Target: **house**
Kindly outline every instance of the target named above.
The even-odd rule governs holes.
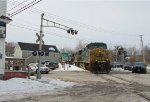
[[[34,56],[32,55],[33,51],[38,51],[39,49],[39,44],[27,43],[22,42],[18,42],[18,43],[15,49],[14,53],[14,57],[17,58],[21,58],[25,59],[25,65],[27,65],[32,62],[38,62],[39,56]],[[52,62],[57,62],[58,64],[60,56],[60,55],[58,50],[56,46],[52,45],[42,45],[42,51],[47,52],[50,54],[47,56],[43,55],[45,56],[41,56],[41,62],[49,61]]]

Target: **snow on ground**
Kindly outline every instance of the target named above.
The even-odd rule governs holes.
[[[63,65],[59,63],[59,68],[54,71],[85,71],[85,70],[74,65],[71,65],[67,64]]]
[[[145,68],[147,68],[147,72],[150,72],[150,65],[149,65]]]
[[[40,92],[42,93],[50,91],[56,92],[60,90],[62,90],[67,87],[73,87],[71,86],[76,85],[76,83],[70,82],[66,82],[50,78],[42,78],[38,80],[25,79],[21,78],[12,78],[12,79],[4,81],[5,80],[0,80],[0,100],[7,96],[9,97],[10,95],[13,99],[14,95],[15,97],[19,96],[23,97],[26,93],[26,95],[28,94],[32,95],[33,92],[33,94],[37,93],[41,93]],[[33,78],[31,79],[35,79],[37,78]]]

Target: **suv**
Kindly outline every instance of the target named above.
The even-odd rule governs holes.
[[[38,68],[39,64],[37,63],[31,63],[28,65],[32,70],[34,70],[36,74],[38,72]],[[40,64],[40,71],[41,73],[45,73],[48,74],[50,70],[48,70],[50,69],[42,64]]]
[[[132,69],[132,73],[138,72],[147,73],[146,64],[143,62],[135,62]]]

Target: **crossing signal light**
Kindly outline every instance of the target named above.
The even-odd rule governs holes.
[[[70,29],[69,30],[68,28],[67,33],[70,33]]]
[[[72,28],[71,33],[73,36],[74,34],[74,30]]]
[[[76,36],[78,32],[76,29],[75,32]]]
[[[45,56],[49,56],[49,52],[45,52]]]
[[[38,51],[38,55],[40,56],[44,56],[44,51]]]
[[[37,56],[37,51],[33,51],[32,54],[33,56]]]
[[[78,31],[77,30],[73,30],[73,28],[71,28],[67,30],[67,33],[70,34],[71,33],[73,35],[78,33]]]
[[[45,54],[45,52],[43,51],[33,51],[32,54],[34,56],[38,56],[36,55],[40,56],[44,56]]]

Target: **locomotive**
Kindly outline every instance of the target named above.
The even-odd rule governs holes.
[[[101,73],[109,73],[111,69],[110,59],[109,52],[107,48],[107,45],[106,44],[101,42],[96,42],[98,43],[91,43],[87,45],[86,46],[85,48],[77,52],[75,56],[75,64],[78,66],[90,71],[91,72],[96,74]]]

